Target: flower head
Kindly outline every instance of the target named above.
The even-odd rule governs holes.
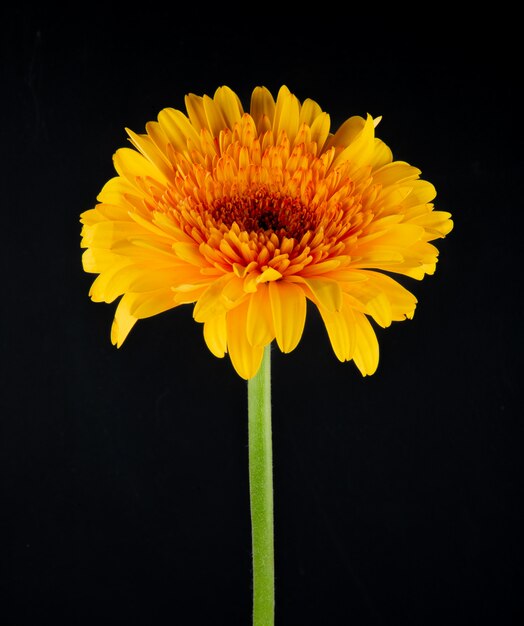
[[[96,207],[81,214],[84,271],[98,274],[90,290],[91,299],[110,303],[121,296],[111,331],[112,342],[120,347],[136,321],[184,304],[194,304],[193,319],[203,324],[203,335],[211,353],[221,358],[227,352],[238,375],[249,380],[258,371],[265,345],[275,340],[282,352],[291,352],[297,345],[304,329],[307,299],[318,308],[336,356],[342,361],[353,360],[363,375],[372,374],[378,366],[378,342],[369,318],[382,327],[413,316],[417,299],[390,276],[391,272],[419,279],[434,272],[439,251],[429,242],[444,236],[453,228],[449,213],[433,210],[434,186],[419,178],[421,171],[405,162],[394,161],[390,149],[374,135],[379,118],[352,116],[332,134],[329,116],[310,98],[301,103],[284,85],[275,99],[264,86],[253,89],[249,113],[245,112],[237,95],[227,87],[218,88],[213,97],[186,95],[187,114],[171,108],[163,109],[142,135],[126,130],[135,149],[122,147],[113,155],[117,176],[108,181],[99,195]]]

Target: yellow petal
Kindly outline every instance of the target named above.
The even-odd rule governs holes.
[[[168,236],[166,232],[150,221],[141,216],[137,213],[129,212],[131,219],[142,226],[145,230],[150,232],[167,241]]]
[[[252,378],[257,372],[261,364],[264,348],[259,346],[252,346],[248,341],[246,332],[248,303],[245,302],[228,312],[226,317],[227,333],[227,346],[229,355],[234,368],[239,375],[246,380]]]
[[[329,311],[336,311],[340,310],[342,303],[342,294],[339,283],[334,280],[326,278],[304,278],[304,281],[308,286],[317,302],[318,302]]]
[[[244,280],[240,278],[235,275],[229,275],[229,279],[226,283],[222,292],[222,294],[225,299],[227,304],[229,305],[228,308],[231,308],[237,304],[239,300],[245,297]]]
[[[168,140],[167,136],[162,127],[158,121],[148,121],[145,126],[146,132],[149,137],[157,149],[166,159],[169,164],[171,162],[168,156],[169,152],[168,151]]]
[[[223,116],[221,108],[218,105],[213,99],[205,95],[203,98],[203,105],[207,120],[207,125],[210,129],[213,137],[218,137],[221,131],[227,128],[227,124]]]
[[[273,129],[274,135],[278,138],[281,131],[285,131],[291,145],[292,144],[298,131],[299,125],[299,101],[289,90],[286,86],[282,86],[279,91],[277,98],[276,105],[275,114],[273,122]]]
[[[204,108],[203,99],[202,97],[191,93],[185,96],[185,103],[189,118],[192,125],[200,137],[201,129],[207,128],[207,117]],[[196,143],[199,144],[199,138]]]
[[[132,294],[136,296],[134,300],[130,305],[130,313],[138,319],[148,318],[173,308],[175,308],[174,295],[170,289],[163,288],[155,291],[144,293]]]
[[[96,208],[95,208],[84,211],[80,216],[80,221],[84,226],[82,230],[82,237],[87,230],[85,227],[89,227],[102,221],[105,221],[105,218],[99,210],[98,211],[98,204]],[[85,245],[81,247],[86,247]]]
[[[144,234],[143,227],[130,220],[128,221],[104,221],[88,226],[84,226],[82,233],[84,247],[92,247],[110,249],[114,244],[123,239]]]
[[[410,180],[414,180],[418,178],[421,172],[419,169],[412,166],[407,163],[400,161],[396,161],[385,165],[385,166],[373,172],[373,182],[385,186],[393,185],[393,184]]]
[[[369,114],[360,132],[354,138],[351,142],[335,159],[333,163],[333,168],[344,162],[351,163],[351,172],[361,167],[370,165],[371,163],[375,147],[374,140],[374,126],[372,117]]]
[[[373,169],[377,169],[387,164],[388,163],[392,162],[393,158],[392,151],[381,139],[375,138],[374,143],[374,151],[370,163]]]
[[[396,213],[397,214],[402,215],[405,206],[405,202],[412,192],[413,188],[412,185],[417,181],[406,181],[408,182],[392,185],[381,189],[379,194],[382,206],[382,212]]]
[[[305,99],[300,108],[299,125],[306,124],[311,127],[314,121],[322,112],[321,107],[313,100],[309,98]]]
[[[207,345],[212,354],[219,358],[223,358],[227,349],[227,336],[226,315],[222,314],[215,317],[204,323],[203,330],[204,338]]]
[[[303,290],[298,285],[283,281],[269,282],[269,293],[274,327],[277,343],[281,351],[285,353],[290,352],[294,349],[300,340],[304,327],[306,316],[306,299]]]
[[[96,210],[100,216],[109,221],[127,221],[129,218],[129,205],[125,200],[118,204],[101,203],[96,206]]]
[[[178,258],[192,265],[201,267],[205,265],[204,258],[199,251],[198,245],[190,243],[181,242],[177,242],[172,245],[174,251]]]
[[[200,135],[188,119],[181,111],[171,108],[165,108],[158,114],[158,121],[169,142],[176,151],[183,153],[188,149],[188,138],[194,143],[198,145],[200,141]]]
[[[267,284],[263,284],[258,287],[258,290],[250,296],[247,317],[247,337],[250,344],[254,346],[264,346],[271,342],[275,336],[271,306],[269,295],[269,289]]]
[[[412,318],[417,304],[417,300],[415,296],[392,278],[379,272],[361,270],[357,272],[363,276],[367,277],[366,281],[355,284],[347,285],[346,293],[354,297],[364,304],[368,309],[366,312],[373,316],[376,321],[383,326],[388,326],[387,318],[391,321],[401,321],[407,318]],[[376,298],[380,295],[388,300],[387,315],[386,319],[380,319],[373,307],[377,305]],[[375,302],[370,309],[368,306],[370,302]]]
[[[361,302],[366,301],[363,304],[363,312],[370,316],[383,328],[390,326],[393,319],[391,305],[387,296],[385,293],[381,292],[374,293],[372,296],[368,293],[364,296],[358,293],[359,297],[353,291],[351,295]]]
[[[163,184],[168,183],[164,173],[160,171],[157,167],[137,151],[130,148],[119,148],[114,155],[113,160],[116,171],[124,178],[134,185],[137,178],[144,178],[149,177]]]
[[[260,134],[262,124],[264,119],[267,119],[272,126],[275,110],[275,102],[273,96],[267,88],[263,87],[256,87],[252,92],[250,108],[250,113],[256,125],[257,130]]]
[[[114,319],[111,330],[111,342],[119,348],[138,319],[150,317],[175,307],[176,305],[173,301],[173,294],[169,291],[160,290],[144,294],[125,294],[122,298],[116,310]]]
[[[162,173],[167,180],[174,181],[174,170],[167,158],[157,147],[148,135],[141,135],[134,133],[131,129],[127,128],[125,129],[129,136],[132,143],[142,154],[146,158]]]
[[[204,322],[223,314],[227,311],[227,305],[225,300],[222,295],[224,288],[231,279],[230,275],[225,275],[210,284],[198,300],[193,311],[193,317],[198,322]]]
[[[343,362],[352,359],[356,343],[356,329],[355,316],[351,307],[346,301],[340,311],[330,311],[323,307],[318,307],[329,337],[334,352],[338,359]]]
[[[173,292],[173,299],[176,305],[185,304],[194,304],[202,295],[206,291],[207,285],[196,286],[192,285],[180,285],[172,288]]]
[[[445,237],[453,228],[453,222],[450,218],[452,214],[442,211],[430,211],[409,221],[412,223],[423,227],[428,235],[427,239],[430,241],[435,238]]]
[[[353,359],[363,376],[372,375],[376,370],[378,366],[379,356],[379,347],[376,335],[370,323],[364,314],[355,311],[356,342]]]
[[[329,140],[326,145],[326,149],[332,147],[332,146],[337,147],[337,146],[346,147],[350,144],[361,131],[366,121],[360,116],[352,116],[343,123]]]
[[[116,310],[111,329],[111,342],[119,348],[120,348],[124,341],[135,324],[138,318],[130,314],[129,307],[130,303],[137,297],[133,294],[127,294],[122,297]]]
[[[104,294],[104,300],[107,302],[112,302],[119,296],[127,292],[144,292],[162,288],[166,284],[165,280],[172,278],[172,272],[165,274],[165,270],[161,271],[148,268],[144,269],[133,265],[128,265],[121,268],[116,272],[111,272],[111,278],[105,281]],[[135,284],[139,288],[132,288]],[[108,275],[109,271],[104,274]],[[140,288],[141,284],[143,288]]]
[[[136,193],[136,187],[123,177],[119,176],[115,176],[106,183],[96,198],[99,202],[111,204],[118,203],[126,194],[130,194]]]
[[[89,293],[91,299],[95,302],[103,302],[110,303],[123,293],[123,291],[117,292],[113,289],[107,290],[114,276],[118,274],[122,269],[129,266],[133,262],[129,259],[121,258],[105,271],[98,275],[91,286]]]
[[[215,91],[214,100],[220,109],[227,126],[232,129],[236,123],[240,121],[243,114],[243,110],[241,102],[236,93],[234,93],[228,86],[222,86]]]
[[[411,190],[409,196],[403,201],[403,206],[408,208],[413,206],[430,203],[436,196],[436,190],[433,184],[425,180],[420,179],[411,182],[410,185]]]
[[[84,271],[91,273],[100,273],[109,269],[115,264],[121,260],[118,256],[111,251],[97,248],[89,248],[82,254],[82,263]]]
[[[326,261],[322,261],[317,263],[313,263],[305,267],[300,273],[301,276],[306,277],[312,277],[325,274],[330,273],[335,270],[340,266],[343,259],[341,257],[334,259],[330,259]]]
[[[144,233],[140,236],[133,236],[121,241],[115,242],[112,246],[112,250],[115,254],[132,257],[138,261],[147,261],[153,264],[163,263],[164,265],[169,264],[182,264],[175,255],[171,245],[149,235],[149,233]],[[182,263],[187,268],[187,263]],[[193,268],[194,272],[198,270]]]
[[[273,281],[278,280],[282,278],[282,274],[273,268],[269,267],[258,276],[255,283],[265,283]]]
[[[344,292],[344,287],[341,283],[351,283],[356,282],[365,281],[369,279],[362,271],[354,269],[350,267],[344,267],[346,268],[336,269],[329,272],[328,277],[336,281],[341,284],[342,289]]]
[[[314,121],[311,127],[311,140],[317,144],[317,155],[321,152],[329,135],[330,127],[330,116],[326,113],[321,113]]]
[[[141,293],[147,291],[151,291],[162,288],[169,288],[179,282],[178,268],[174,267],[162,268],[155,268],[148,266],[147,268],[138,270],[133,275],[128,277],[129,283],[126,291]]]
[[[355,256],[366,255],[365,250],[369,249],[370,252],[381,247],[396,250],[401,253],[414,244],[422,240],[424,233],[423,228],[414,224],[394,224],[378,236],[370,237],[369,244],[366,237],[363,237],[359,243],[355,248]]]

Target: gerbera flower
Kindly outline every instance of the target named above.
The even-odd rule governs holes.
[[[403,161],[394,161],[390,149],[374,134],[379,118],[352,116],[332,134],[329,116],[310,98],[301,103],[284,85],[275,100],[264,86],[253,89],[249,113],[245,112],[237,95],[227,87],[218,88],[213,97],[186,95],[187,114],[171,108],[161,110],[157,120],[146,124],[145,135],[126,130],[134,147],[118,149],[113,158],[117,175],[102,188],[96,207],[81,214],[84,271],[99,274],[90,290],[91,299],[110,303],[121,296],[111,331],[112,342],[120,347],[136,322],[182,304],[194,303],[193,318],[203,325],[203,336],[211,352],[219,358],[228,353],[236,372],[245,379],[255,376],[266,345],[275,340],[282,352],[291,352],[297,345],[304,329],[307,299],[318,308],[336,356],[342,361],[352,360],[364,376],[377,369],[379,348],[370,318],[381,327],[413,316],[417,299],[389,275],[395,273],[418,279],[434,272],[439,251],[429,242],[444,236],[453,228],[449,213],[433,210],[434,186],[419,178],[421,171]]]

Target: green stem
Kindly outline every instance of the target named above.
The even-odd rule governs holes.
[[[272,451],[271,420],[271,379],[270,358],[271,344],[265,347],[262,363],[258,372],[248,383],[249,463],[250,491],[253,561],[253,626],[274,626],[274,545]]]

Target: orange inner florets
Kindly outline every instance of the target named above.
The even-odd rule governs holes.
[[[292,197],[269,191],[266,186],[262,185],[253,189],[247,194],[228,197],[215,200],[210,208],[210,214],[218,228],[223,224],[230,228],[234,222],[243,230],[249,232],[274,232],[279,238],[286,237],[300,240],[307,231],[315,229],[317,220],[314,212],[304,205],[300,198]]]
[[[343,167],[332,168],[334,149],[318,154],[316,144],[308,140],[309,128],[304,125],[292,146],[284,131],[276,139],[270,130],[257,137],[251,118],[245,115],[242,121],[213,140],[207,131],[202,131],[200,150],[192,150],[190,162],[181,152],[173,156],[176,179],[164,197],[164,209],[179,229],[201,246],[201,253],[216,265],[226,268],[235,263],[245,265],[252,263],[262,266],[260,257],[271,257],[264,262],[291,272],[289,265],[316,263],[331,257],[348,253],[346,243],[362,226],[362,201],[369,181],[365,178],[358,183],[350,178]]]

